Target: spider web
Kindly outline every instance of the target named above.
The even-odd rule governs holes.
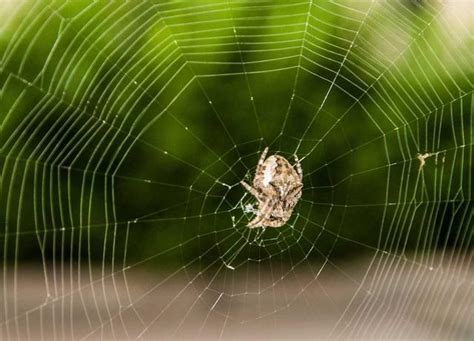
[[[311,1],[144,2],[5,2],[0,5],[0,97],[2,162],[1,203],[3,252],[1,338],[71,339],[185,337],[210,338],[247,337],[468,338],[473,333],[469,313],[473,304],[472,241],[472,149],[473,141],[472,50],[472,2]],[[298,154],[304,171],[303,195],[287,225],[278,229],[249,229],[245,226],[255,213],[254,201],[239,184],[242,179],[251,182],[259,156],[265,147],[289,159]]]

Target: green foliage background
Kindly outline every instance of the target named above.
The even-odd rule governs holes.
[[[205,266],[218,259],[263,262],[273,259],[290,262],[308,258],[349,257],[384,251],[397,254],[430,252],[436,248],[466,250],[472,245],[472,44],[469,37],[472,27],[454,24],[443,3],[405,2],[268,2],[124,2],[50,1],[3,5],[9,14],[0,34],[0,101],[2,174],[1,207],[3,258],[5,262],[71,260],[124,264],[138,262],[174,267],[193,261]],[[242,206],[251,202],[238,181],[251,178],[261,150],[266,146],[289,158],[295,152],[302,158],[305,175],[303,197],[287,227],[266,231],[259,241],[244,225],[252,217],[242,211]],[[418,153],[433,153],[420,173]]]

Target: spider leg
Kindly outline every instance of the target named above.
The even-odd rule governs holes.
[[[269,149],[269,147],[266,147],[261,155],[257,165],[256,174],[259,174],[261,172],[261,168],[264,162]]]
[[[255,189],[245,182],[243,181],[239,182],[242,184],[247,191],[255,197],[258,198],[259,196],[259,195],[256,189]]]
[[[255,228],[263,226],[261,223],[264,220],[265,216],[263,215],[255,217],[252,221],[251,221],[246,225],[250,228]]]
[[[295,153],[294,157],[296,164],[295,163],[296,169],[299,175],[301,180],[303,179],[303,173],[301,165],[299,159]]]
[[[264,161],[268,152],[269,148],[270,147],[266,147],[263,152],[259,160],[258,164],[261,165]]]
[[[270,200],[266,200],[259,208],[259,210],[261,206],[263,208],[260,214],[256,216],[256,217],[246,225],[250,228],[262,227],[265,226],[261,224],[263,220],[268,220],[269,217],[272,211],[272,205],[270,205]]]

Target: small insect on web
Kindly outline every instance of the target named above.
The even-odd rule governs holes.
[[[301,165],[297,156],[294,156],[296,162],[294,167],[282,156],[275,154],[266,158],[269,148],[267,147],[263,152],[258,162],[255,176],[253,180],[253,187],[241,180],[241,183],[249,193],[253,195],[258,201],[258,209],[255,213],[256,217],[246,225],[251,228],[262,227],[281,227],[288,221],[292,214],[293,210],[301,196],[303,184],[302,183],[303,175]]]

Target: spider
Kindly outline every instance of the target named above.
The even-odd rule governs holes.
[[[241,183],[247,191],[255,197],[258,201],[258,208],[255,218],[249,222],[247,226],[251,228],[264,227],[279,227],[285,224],[291,216],[293,210],[301,196],[302,192],[302,181],[303,175],[301,165],[297,156],[294,156],[296,169],[283,157],[279,155],[272,155],[266,158],[268,151],[268,146],[263,152],[259,160],[252,186],[243,181]]]

